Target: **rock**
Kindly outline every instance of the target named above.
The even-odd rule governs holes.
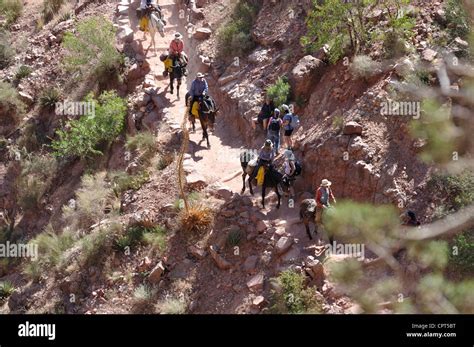
[[[264,274],[262,273],[255,275],[247,282],[247,287],[252,291],[259,291],[263,289],[264,278]]]
[[[191,15],[192,19],[197,20],[203,20],[205,17],[203,9],[200,9],[194,8],[192,9],[191,10]]]
[[[258,220],[256,224],[256,231],[259,233],[263,233],[267,228],[267,226],[264,221],[260,220]]]
[[[204,40],[209,39],[212,33],[212,30],[208,28],[197,28],[193,35],[194,40],[195,39],[200,40]]]
[[[217,194],[223,198],[224,200],[228,201],[232,198],[233,194],[232,190],[229,188],[225,186],[221,186],[221,187],[217,189]]]
[[[221,215],[227,218],[228,218],[232,217],[236,215],[236,211],[234,210],[223,210],[225,211],[221,211],[220,214]]]
[[[470,45],[469,44],[467,41],[463,40],[459,37],[456,37],[454,41],[456,44],[464,48],[466,48]]]
[[[259,295],[260,296],[255,297],[252,302],[252,304],[256,307],[260,308],[264,305],[265,301],[265,298],[263,296]]]
[[[361,135],[362,133],[362,126],[356,122],[352,121],[350,121],[344,125],[343,130],[343,134],[346,135]]]
[[[325,279],[324,268],[322,264],[319,260],[315,259],[311,256],[309,256],[306,261],[304,269],[310,275],[313,280],[318,283],[318,286],[322,286],[324,282]]]
[[[198,259],[204,259],[206,255],[206,251],[203,249],[195,245],[192,245],[188,247],[188,253],[189,253],[193,256]]]
[[[124,5],[119,5],[117,8],[117,13],[119,16],[122,15],[128,15],[129,7]]]
[[[434,13],[434,17],[435,21],[442,25],[445,25],[446,23],[446,14],[444,10],[443,9],[439,9]]]
[[[254,64],[260,64],[265,62],[269,60],[270,58],[268,55],[268,49],[258,49],[260,50],[256,50],[251,54],[248,57],[249,62],[253,63]]]
[[[161,277],[165,269],[162,261],[160,261],[153,269],[150,273],[148,277],[149,282],[153,284],[157,284],[161,279]]]
[[[275,246],[275,251],[277,255],[281,255],[288,251],[291,246],[293,243],[293,238],[284,236],[280,238]]]
[[[17,94],[21,97],[19,98],[28,105],[32,105],[34,102],[34,98],[29,94],[23,91],[21,91]]]
[[[154,111],[150,111],[152,112],[148,112],[142,119],[142,124],[147,128],[151,130],[152,130],[157,126],[159,121],[159,117],[158,112]]]
[[[232,264],[226,260],[216,252],[216,247],[211,245],[209,248],[210,252],[210,253],[212,257],[219,269],[224,270],[230,269],[232,266]]]
[[[147,257],[144,257],[146,258],[142,259],[136,269],[137,272],[142,272],[147,271],[151,268],[152,264],[151,260]]]
[[[205,6],[208,2],[208,0],[196,0],[195,3],[196,7],[201,8],[205,7]]]
[[[125,43],[129,43],[133,41],[134,37],[134,34],[132,29],[127,25],[123,25],[118,28],[118,32],[117,36],[120,41]]]
[[[310,55],[307,55],[301,59],[293,69],[290,75],[289,79],[295,94],[296,95],[309,96],[315,84],[318,83],[322,76],[325,69],[326,64],[322,61]]]
[[[432,49],[428,48],[423,51],[422,56],[423,60],[430,62],[431,62],[434,60],[438,53]]]
[[[258,256],[252,255],[254,256],[251,256],[247,257],[243,265],[243,270],[249,273],[253,273],[255,271],[257,264],[258,260]]]
[[[205,177],[197,172],[198,171],[192,171],[191,173],[186,176],[186,181],[189,188],[199,190],[208,185],[207,184]]]

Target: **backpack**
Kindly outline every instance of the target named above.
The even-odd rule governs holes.
[[[297,160],[296,162],[295,160],[295,169],[294,176],[298,176],[300,175],[302,171],[302,167],[301,163]]]
[[[295,115],[292,114],[291,117],[290,123],[289,123],[294,130],[297,130],[299,128],[300,124],[299,116]]]
[[[278,118],[273,118],[271,122],[268,127],[270,131],[278,132],[280,129],[280,122]]]

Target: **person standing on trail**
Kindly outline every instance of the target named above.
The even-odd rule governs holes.
[[[184,42],[182,41],[183,35],[182,37],[181,33],[177,32],[176,34],[175,32],[174,38],[171,42],[169,48],[169,53],[170,55],[180,57],[184,49]]]
[[[317,224],[321,224],[322,220],[323,211],[331,207],[330,200],[331,200],[336,204],[336,200],[334,196],[330,187],[333,184],[329,180],[323,179],[320,186],[316,191],[316,201],[317,207],[315,221]]]
[[[260,113],[258,115],[257,119],[257,123],[262,123],[264,131],[268,130],[267,129],[269,119],[273,116],[273,114],[275,107],[273,102],[268,96],[265,98],[265,102],[261,109]]]
[[[296,179],[296,159],[294,153],[290,150],[286,150],[284,153],[285,160],[284,165],[284,173],[283,180],[287,185],[289,189],[289,191],[290,197],[294,197],[295,194],[294,189],[294,182]]]
[[[192,81],[191,87],[189,91],[189,99],[190,101],[189,106],[190,104],[189,114],[192,115],[192,110],[199,106],[195,105],[195,103],[199,103],[202,99],[204,95],[208,95],[208,84],[206,80],[205,81],[204,76],[201,72],[197,72],[196,79]]]
[[[284,139],[285,144],[287,149],[293,150],[292,149],[293,145],[292,140],[292,134],[294,129],[291,123],[292,123],[293,119],[293,115],[290,110],[289,106],[285,104],[284,103],[281,107],[284,113],[283,117]]]
[[[269,119],[268,123],[267,132],[267,138],[271,140],[273,144],[276,157],[279,154],[280,140],[280,135],[282,123],[282,121],[280,117],[280,111],[277,107],[276,109],[275,107],[273,116]]]

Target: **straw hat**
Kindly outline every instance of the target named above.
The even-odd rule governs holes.
[[[198,78],[203,78],[204,76],[204,74],[200,72],[198,72],[196,76]]]
[[[321,183],[322,188],[323,187],[327,187],[331,186],[332,183],[328,180],[327,179],[323,179]]]

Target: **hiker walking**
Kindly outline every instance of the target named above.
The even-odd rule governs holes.
[[[284,171],[283,182],[289,191],[290,198],[293,198],[295,195],[294,187],[294,183],[296,179],[297,174],[297,168],[296,159],[293,151],[289,150],[285,150],[284,155],[285,159],[284,166]]]
[[[282,125],[282,121],[280,117],[280,111],[277,107],[276,109],[275,107],[273,116],[269,119],[267,130],[267,138],[272,141],[276,157],[279,153],[280,141],[280,134]]]
[[[285,104],[284,103],[281,107],[283,111],[283,118],[284,140],[286,148],[291,150],[293,146],[292,139],[292,135],[294,128],[292,124],[293,120],[293,115],[290,110],[289,106]]]
[[[323,213],[327,208],[331,207],[330,203],[331,199],[336,204],[336,200],[330,187],[333,184],[329,180],[323,179],[320,185],[316,191],[316,199],[317,209],[316,214],[315,221],[319,226],[322,222],[322,217]]]

